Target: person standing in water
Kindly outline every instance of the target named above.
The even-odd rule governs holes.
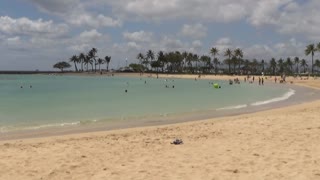
[[[264,78],[262,78],[262,82],[261,80],[262,85],[264,85]]]
[[[259,76],[259,85],[261,85],[261,78]]]

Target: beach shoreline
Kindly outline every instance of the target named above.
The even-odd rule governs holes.
[[[302,102],[295,105],[283,105],[273,109],[250,113],[175,124],[170,124],[146,127],[137,127],[117,130],[93,132],[56,136],[0,141],[0,162],[1,166],[0,173],[0,179],[61,179],[114,179],[320,179],[320,124],[319,120],[320,114],[320,99],[312,99],[307,102]],[[317,89],[320,87],[320,82],[314,79],[304,80],[293,80],[295,85],[300,85]],[[177,146],[170,144],[176,137],[183,140],[185,144]]]

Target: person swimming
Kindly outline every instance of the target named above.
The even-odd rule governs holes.
[[[125,92],[126,93],[129,91],[126,89]]]

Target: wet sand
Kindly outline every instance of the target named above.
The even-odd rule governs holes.
[[[144,127],[100,132],[84,133],[69,135],[7,141],[0,141],[0,179],[320,179],[320,101],[314,101],[305,103],[301,102],[297,105],[248,114],[208,119],[200,121],[150,127]],[[320,84],[319,80],[308,79],[310,80],[293,80],[294,84],[318,88]],[[175,145],[169,144],[176,138],[180,138],[184,141],[183,145]]]

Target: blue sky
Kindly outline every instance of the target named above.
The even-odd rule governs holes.
[[[304,49],[307,44],[320,42],[320,1],[314,0],[183,0],[92,0],[88,1],[80,0],[2,0],[0,4],[0,51],[2,55],[0,59],[0,70],[52,70],[52,66],[56,61],[68,60],[71,55],[86,52],[93,47],[98,48],[98,54],[101,58],[107,55],[112,56],[111,67],[116,68],[124,65],[127,57],[129,62],[138,62],[135,58],[139,52],[145,52],[149,49],[156,51],[162,50],[167,51],[189,51],[200,55],[208,54],[210,47],[217,47],[222,55],[226,48],[243,48],[245,58],[250,59],[254,58],[268,60],[273,57],[277,58],[296,57],[311,59],[304,56]]]

